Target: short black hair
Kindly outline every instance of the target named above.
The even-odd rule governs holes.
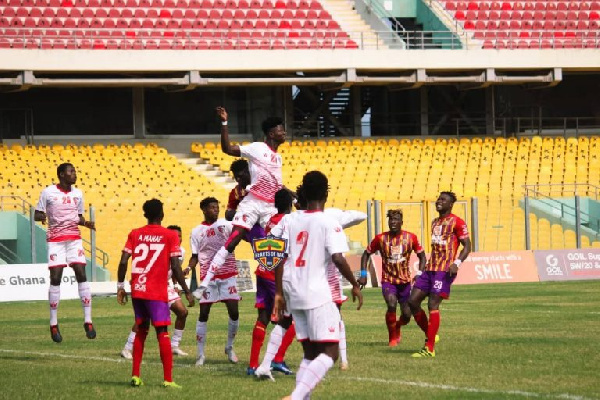
[[[200,203],[200,208],[203,209],[209,205],[211,203],[218,203],[218,201],[216,198],[212,197],[205,197]]]
[[[182,231],[182,230],[180,226],[176,225],[170,225],[166,227],[168,228],[166,229],[178,231],[180,234]]]
[[[307,201],[321,201],[326,199],[329,188],[328,185],[328,179],[322,172],[318,171],[310,171],[304,175],[302,184],[304,192],[304,195]]]
[[[274,199],[274,204],[277,209],[279,214],[283,214],[291,210],[292,203],[293,201],[293,197],[291,193],[288,189],[283,188],[276,192]]]
[[[297,205],[302,209],[306,209],[307,205],[307,202],[304,191],[304,186],[300,185],[296,187]]]
[[[283,119],[279,117],[269,117],[263,121],[262,124],[262,129],[264,133],[265,136],[267,136],[270,130],[278,126],[279,125],[283,125]]]
[[[234,174],[236,174],[243,171],[248,169],[249,167],[247,160],[243,159],[237,159],[232,163],[230,167],[230,171]]]
[[[155,220],[159,218],[163,215],[163,203],[159,200],[154,198],[146,201],[143,205],[143,209],[145,218],[149,220]]]
[[[458,200],[457,199],[456,194],[454,192],[450,191],[443,191],[439,194],[441,195],[445,195],[449,196],[453,204],[454,203]]]
[[[57,176],[60,177],[60,174],[65,172],[68,167],[70,166],[74,168],[73,164],[69,163],[61,163],[57,168]]]

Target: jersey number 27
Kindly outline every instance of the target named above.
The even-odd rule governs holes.
[[[160,255],[165,246],[164,244],[156,243],[152,243],[149,245],[145,243],[141,243],[136,246],[134,252],[132,264],[132,273],[141,274],[148,273]],[[150,260],[146,263],[145,267],[137,267],[137,264],[146,260],[150,254],[151,251],[152,253]]]

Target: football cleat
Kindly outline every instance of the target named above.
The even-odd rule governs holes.
[[[431,352],[432,351],[429,351],[427,347],[425,347],[418,352],[412,354],[412,357],[415,358],[431,358],[435,357],[435,350]]]
[[[185,352],[178,347],[173,347],[172,350],[172,354],[180,356],[188,356],[188,353]]]
[[[272,375],[270,368],[262,368],[260,365],[256,370],[254,374],[257,378],[262,379],[268,379],[274,382],[276,381]]]
[[[340,362],[340,370],[345,371],[349,369],[349,365],[347,361],[345,362]]]
[[[58,325],[51,325],[50,328],[51,337],[54,342],[58,343],[62,342],[62,337],[60,333]]]
[[[139,387],[144,385],[144,384],[140,377],[136,376],[132,376],[130,383],[132,387]]]
[[[391,347],[396,347],[398,344],[397,340],[395,337],[394,339],[390,340],[388,344],[390,348]]]
[[[287,365],[284,360],[283,362],[279,363],[275,362],[271,362],[271,370],[274,371],[280,372],[286,375],[293,375],[294,373]]]
[[[182,386],[179,385],[174,382],[172,382],[164,381],[162,385],[164,388],[181,389],[182,389]]]
[[[251,367],[247,367],[246,373],[250,376],[254,376],[255,374],[256,368]]]
[[[228,359],[230,362],[235,364],[238,363],[239,360],[233,349],[233,347],[226,347],[225,350],[225,354],[227,355]]]
[[[86,333],[86,337],[89,339],[95,339],[96,337],[96,332],[94,328],[92,323],[84,323],[84,329]]]
[[[121,351],[121,353],[120,354],[122,358],[129,359],[127,360],[132,360],[132,352],[129,350],[125,348]]]
[[[206,356],[202,355],[196,358],[195,366],[198,367],[203,366],[205,361],[205,357]]]

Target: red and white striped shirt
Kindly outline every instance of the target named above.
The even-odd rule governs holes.
[[[81,239],[81,234],[78,226],[80,220],[79,215],[84,214],[84,203],[82,191],[72,186],[69,192],[64,191],[57,185],[52,185],[45,188],[42,192],[35,210],[46,213],[48,221],[47,242],[58,242]]]
[[[281,155],[275,152],[264,142],[253,142],[252,144],[240,146],[240,150],[241,156],[248,159],[251,182],[247,189],[251,193],[256,197],[270,203],[274,202],[275,193],[283,187],[282,178],[282,160]]]
[[[232,231],[233,226],[231,222],[224,219],[219,219],[212,224],[205,227],[207,229],[195,229],[192,234],[193,252],[195,249],[197,254],[200,267],[201,279],[204,279],[212,260],[220,248],[224,246]],[[225,279],[234,276],[238,274],[235,257],[233,254],[230,254],[223,265],[215,272],[215,279]]]
[[[469,233],[466,223],[460,218],[452,213],[444,217],[434,219],[432,223],[431,256],[426,266],[426,271],[447,271],[450,266],[454,261],[458,250],[459,240],[469,238]]]

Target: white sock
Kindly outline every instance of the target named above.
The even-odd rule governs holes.
[[[133,344],[135,339],[136,333],[137,332],[131,331],[129,335],[126,343],[124,347],[124,349],[131,351],[133,350]]]
[[[199,357],[204,355],[204,347],[206,342],[207,326],[207,322],[202,322],[198,321],[196,325],[196,329],[197,351],[197,356]]]
[[[316,386],[324,377],[328,371],[333,366],[334,362],[332,358],[322,352],[318,357],[313,360],[306,368],[306,370],[297,381],[296,387],[291,396],[292,400],[301,399],[303,400]]]
[[[304,358],[303,359],[301,362],[297,372],[296,373],[296,384],[297,386],[302,378],[302,377],[311,361]]]
[[[260,364],[261,369],[269,369],[274,358],[277,353],[280,346],[282,342],[283,337],[286,331],[280,325],[276,325],[271,332],[266,350],[261,365]]]
[[[346,348],[347,350],[345,325],[343,320],[340,320],[340,338],[339,345],[340,357],[340,361],[343,363],[347,363],[347,353]]]
[[[226,247],[221,247],[217,252],[212,260],[206,275],[202,281],[199,286],[204,288],[208,287],[209,282],[214,279],[215,273],[225,262],[226,258],[231,254],[224,248]]]
[[[171,344],[172,348],[176,348],[180,346],[179,345],[182,339],[183,333],[184,330],[174,329],[173,334],[171,340]]]
[[[227,346],[225,347],[229,348],[233,347],[234,340],[239,328],[239,319],[235,321],[233,321],[230,317],[228,324],[228,331]]]
[[[58,324],[57,313],[60,300],[60,286],[50,285],[49,290],[49,294],[50,316],[50,325],[52,326]]]
[[[84,314],[84,323],[92,323],[91,310],[92,303],[91,288],[89,282],[79,282],[78,285],[79,297],[80,297]]]

